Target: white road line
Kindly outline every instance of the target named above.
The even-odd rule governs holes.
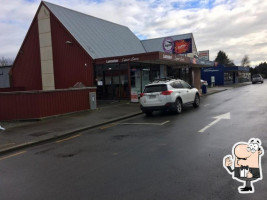
[[[163,125],[170,122],[169,120],[164,122],[160,125]]]
[[[206,107],[210,105],[211,104],[205,104],[204,107]]]
[[[211,123],[202,129],[198,131],[198,132],[202,133],[206,131],[204,130],[206,130],[212,126],[213,125],[220,121],[222,119],[217,119],[215,120]]]
[[[212,126],[217,123],[222,119],[231,119],[231,116],[229,111],[228,113],[227,113],[214,117],[213,118],[217,119],[215,120],[206,126],[202,129],[198,131],[198,132],[202,133],[206,131],[204,130],[206,130]]]

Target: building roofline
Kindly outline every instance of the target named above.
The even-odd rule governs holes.
[[[193,33],[186,33],[184,34],[175,35],[169,36],[165,36],[161,37],[153,38],[142,40],[139,41],[143,41],[141,42],[146,41],[152,40],[164,38],[173,37],[185,35],[191,35],[193,38]]]
[[[14,60],[11,70],[10,69],[9,73],[11,76],[13,72],[13,68],[14,68],[20,53],[22,48],[25,43],[26,39],[28,36],[31,29],[33,25],[34,20],[36,19],[39,11],[42,5],[42,1],[39,6],[31,22],[27,32],[22,42],[21,46],[20,46],[17,54]]]
[[[84,48],[76,39],[71,33],[58,18],[51,10],[44,2],[43,0],[41,3],[41,4],[45,6],[45,9],[46,7],[49,11],[51,15],[52,14],[55,18],[62,26],[65,30],[72,38],[83,51],[93,60],[94,60],[92,57]],[[51,33],[52,35],[52,32]]]
[[[71,11],[84,15],[90,17],[100,20],[110,23],[112,23],[116,25],[122,26],[129,29],[127,26],[123,25],[113,22],[100,18],[94,16],[78,11],[62,6],[61,6],[57,4],[52,3],[47,1],[40,1],[43,2],[46,6],[47,7],[46,3],[51,4],[54,6],[57,6],[68,10]]]

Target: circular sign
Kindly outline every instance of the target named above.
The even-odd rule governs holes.
[[[168,53],[172,53],[173,52],[173,48],[174,44],[173,43],[173,39],[169,37],[164,39],[162,44],[164,52]]]

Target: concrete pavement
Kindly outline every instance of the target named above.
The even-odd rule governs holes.
[[[54,117],[43,120],[37,121],[28,121],[20,122],[22,121],[12,122],[0,122],[0,124],[5,130],[0,130],[0,154],[3,154],[22,149],[28,147],[47,142],[66,137],[70,136],[75,133],[107,124],[142,114],[138,103],[134,103],[120,102],[122,103],[108,104],[102,104],[100,108],[96,110],[80,112],[57,117]],[[252,83],[245,83],[232,86],[207,88],[207,94],[203,94],[202,96],[205,96],[237,87],[244,86]]]
[[[31,146],[61,138],[67,137],[75,133],[107,124],[138,115],[142,113],[139,107],[139,104],[127,103],[118,104],[114,104],[107,106],[102,107],[96,110],[80,112],[63,116],[56,117],[39,121],[33,122],[26,122],[25,124],[22,122],[13,122],[16,124],[15,128],[12,123],[2,123],[0,124],[7,129],[4,131],[0,131],[0,154],[8,153],[16,150],[25,148]],[[8,126],[3,126],[5,124]]]
[[[202,94],[202,96],[205,96],[220,92],[230,89],[232,89],[236,87],[239,87],[249,85],[252,83],[250,82],[243,82],[245,83],[241,83],[233,85],[220,86],[210,87],[207,88],[207,92],[206,94]]]

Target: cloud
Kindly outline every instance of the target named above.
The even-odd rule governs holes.
[[[193,32],[198,50],[210,50],[210,57],[212,61],[215,58],[219,50],[225,51],[228,56],[238,65],[241,61],[244,55],[248,55],[252,65],[256,65],[262,62],[266,61],[267,44],[267,23],[265,22],[267,17],[267,1],[253,0],[203,0],[199,1],[193,0],[115,0],[111,1],[105,0],[71,0],[51,0],[50,2],[82,12],[100,18],[129,27],[140,39],[154,38]],[[0,31],[0,56],[16,57],[15,56],[24,38],[37,9],[41,1],[27,0],[0,0]]]

